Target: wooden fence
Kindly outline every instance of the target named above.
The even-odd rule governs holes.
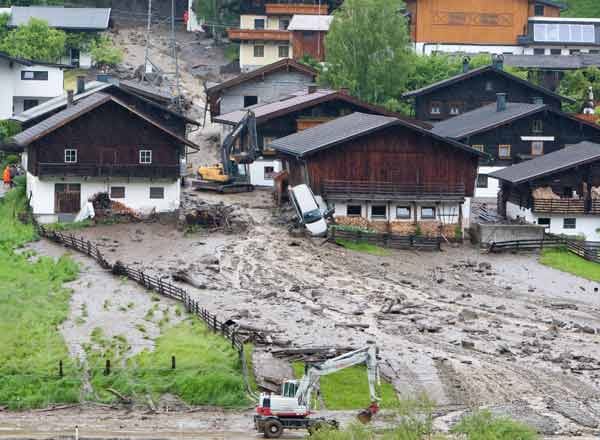
[[[246,388],[250,394],[255,395],[250,387],[248,377],[248,367],[245,355],[244,340],[236,332],[236,326],[231,322],[220,321],[216,316],[204,308],[183,289],[167,281],[139,270],[129,267],[118,261],[114,264],[110,264],[104,257],[96,245],[91,242],[67,233],[50,230],[36,223],[38,234],[43,237],[89,256],[95,260],[103,268],[109,270],[116,276],[124,276],[148,289],[152,290],[164,296],[182,302],[187,312],[198,317],[212,330],[220,333],[225,338],[231,342],[233,348],[237,350],[241,361]]]
[[[600,263],[600,242],[593,242],[577,240],[566,237],[563,237],[551,234],[546,234],[543,239],[519,240],[496,242],[491,243],[489,247],[490,252],[530,250],[534,250],[546,248],[565,248],[569,251],[585,259],[593,262]]]
[[[431,237],[408,235],[401,235],[389,233],[368,232],[357,230],[352,230],[342,229],[330,226],[328,234],[328,240],[335,242],[336,239],[340,239],[367,243],[388,248],[401,249],[412,249],[437,250],[441,250],[441,237]]]

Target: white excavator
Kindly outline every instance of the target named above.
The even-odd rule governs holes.
[[[255,428],[267,438],[279,438],[285,429],[307,429],[310,433],[326,426],[337,428],[338,424],[336,420],[319,417],[311,417],[311,399],[313,390],[317,385],[321,376],[328,375],[352,366],[360,364],[366,364],[369,389],[371,402],[370,406],[359,413],[357,418],[364,423],[368,423],[379,410],[378,403],[379,399],[376,394],[376,385],[379,381],[376,356],[376,346],[372,345],[359,349],[308,367],[300,380],[288,380],[283,383],[281,396],[264,392],[260,395],[254,418]]]

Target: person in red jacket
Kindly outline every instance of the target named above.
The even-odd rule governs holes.
[[[9,165],[7,165],[3,172],[3,181],[5,186],[7,186],[11,187],[12,185],[12,175],[11,170]]]

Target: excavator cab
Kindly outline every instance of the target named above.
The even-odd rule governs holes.
[[[286,380],[282,385],[282,390],[281,395],[284,397],[295,397],[299,385],[299,381],[297,380]]]

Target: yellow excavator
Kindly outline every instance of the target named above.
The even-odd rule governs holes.
[[[199,179],[191,182],[194,189],[199,190],[217,191],[223,193],[230,193],[251,191],[254,189],[249,180],[249,173],[246,166],[246,174],[240,174],[239,169],[239,165],[247,165],[253,162],[260,154],[257,140],[256,121],[254,113],[249,109],[244,116],[227,136],[221,146],[221,163],[210,166],[203,166],[198,169],[198,175]],[[234,153],[236,142],[244,132],[248,132],[248,147],[246,151],[239,151]]]

